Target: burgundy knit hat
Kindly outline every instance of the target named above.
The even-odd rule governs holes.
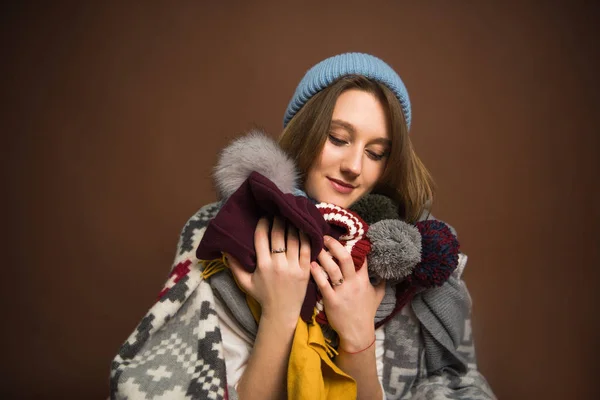
[[[356,270],[361,268],[367,256],[371,250],[371,242],[367,238],[368,226],[359,215],[351,211],[329,203],[319,203],[316,206],[321,213],[325,221],[327,221],[333,229],[338,229],[340,233],[338,240],[347,250],[351,254]]]
[[[329,227],[315,206],[309,199],[288,193],[282,193],[276,185],[258,172],[252,172],[248,178],[227,200],[213,220],[209,224],[196,251],[196,257],[201,260],[209,260],[220,258],[223,252],[229,253],[239,260],[249,273],[256,269],[256,255],[254,245],[254,233],[260,217],[281,216],[309,237],[311,244],[311,261],[315,261],[323,246],[323,236],[330,233]]]
[[[223,252],[229,253],[241,262],[248,272],[253,272],[256,267],[256,254],[254,246],[254,232],[260,218],[265,217],[281,216],[308,236],[311,243],[311,261],[315,261],[323,248],[323,236],[328,235],[338,239],[351,253],[356,269],[361,267],[370,249],[370,242],[366,238],[367,226],[357,214],[324,202],[316,207],[308,198],[281,192],[277,186],[258,172],[252,172],[248,178],[227,200],[213,220],[209,224],[196,251],[196,257],[201,260],[209,260],[220,258]],[[302,320],[310,322],[317,299],[317,289],[315,283],[311,278],[301,312]]]
[[[371,241],[367,238],[368,226],[366,223],[359,215],[354,212],[332,204],[326,203],[320,203],[316,206],[322,214],[324,219],[329,223],[331,227],[340,230],[341,233],[338,240],[347,250],[351,254],[355,269],[358,270],[362,267],[367,257],[371,250]],[[321,295],[317,293],[317,300],[316,305],[318,312],[316,318],[317,322],[324,324],[328,323],[323,304]]]

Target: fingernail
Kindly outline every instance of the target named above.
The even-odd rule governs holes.
[[[331,237],[327,235],[325,235],[324,238],[324,242],[327,242],[331,240]]]

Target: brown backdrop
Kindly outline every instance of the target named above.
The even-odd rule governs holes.
[[[474,301],[474,327],[480,367],[501,399],[593,398],[600,393],[596,383],[598,306],[598,161],[599,53],[596,36],[599,7],[570,2],[453,2],[344,2],[253,3],[240,1],[128,4],[112,3],[2,6],[3,178],[6,225],[4,283],[2,397],[105,398],[111,358],[155,299],[169,270],[181,227],[200,206],[214,200],[209,173],[219,149],[243,130],[256,126],[278,135],[286,103],[305,70],[320,59],[344,51],[367,51],[383,58],[398,70],[411,92],[414,112],[412,135],[418,152],[435,176],[440,190],[434,213],[455,226],[469,261],[465,276]]]

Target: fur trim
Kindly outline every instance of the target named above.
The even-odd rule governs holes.
[[[219,200],[226,200],[242,185],[254,170],[269,179],[284,193],[292,193],[297,186],[298,174],[294,163],[272,138],[261,131],[255,130],[242,137],[237,139],[228,146],[222,150],[218,162],[214,169],[213,176],[217,193]]]
[[[372,241],[372,250],[368,257],[369,269],[378,276],[384,279],[391,280],[399,280],[410,275],[415,267],[421,260],[421,234],[417,228],[400,220],[395,219],[393,220],[382,220],[371,225],[366,236]]]

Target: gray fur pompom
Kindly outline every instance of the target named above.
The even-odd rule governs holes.
[[[260,131],[253,131],[248,134],[234,141],[222,151],[213,173],[216,190],[220,200],[225,200],[237,190],[254,170],[269,179],[284,193],[292,193],[296,187],[296,183],[298,176],[294,163],[272,138]]]
[[[411,274],[413,269],[421,260],[421,237],[420,233],[416,227],[400,220],[396,219],[382,220],[369,226],[367,236],[372,243],[372,250],[368,257],[368,264],[371,271],[383,279],[392,280],[399,280]]]

